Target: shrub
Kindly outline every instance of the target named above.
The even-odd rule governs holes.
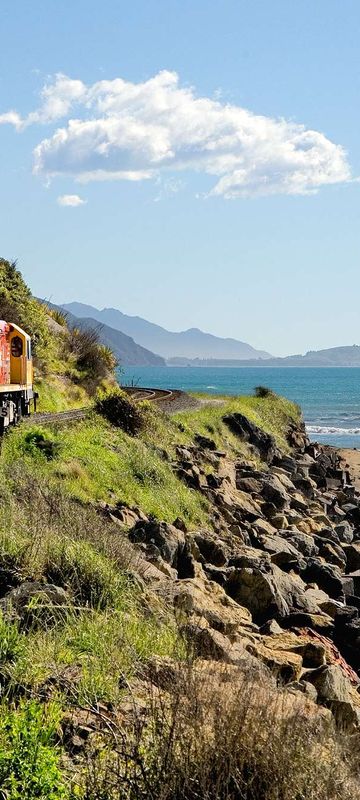
[[[0,257],[0,318],[19,325],[31,336],[34,353],[41,359],[47,360],[47,352],[50,343],[50,339],[46,317],[46,308],[33,297],[16,266],[16,262],[12,263]]]
[[[37,702],[22,702],[18,708],[10,708],[3,704],[0,708],[0,798],[12,800],[63,800],[69,796],[60,772],[58,751],[54,743],[60,720],[60,710],[53,704],[41,707]]]
[[[107,754],[103,751],[100,759],[90,752],[84,794],[85,800],[134,800],[138,798],[156,798],[160,800],[359,800],[357,743],[336,734],[332,725],[323,718],[319,709],[302,698],[276,689],[265,677],[261,680],[250,673],[240,674],[218,666],[196,666],[196,662],[184,669],[166,665],[156,680],[161,689],[149,686],[147,715],[134,714],[134,727],[115,731]]]
[[[53,460],[58,455],[60,448],[60,444],[51,438],[44,432],[34,429],[25,434],[23,441],[23,447],[24,451],[32,454],[39,452],[43,454],[48,461]]]
[[[66,311],[62,311],[59,309],[53,308],[49,308],[49,315],[62,327],[67,327],[67,315]]]
[[[76,366],[83,376],[96,384],[107,376],[116,367],[116,360],[111,350],[100,343],[99,334],[100,325],[99,329],[93,328],[83,328],[73,327],[69,329],[68,340],[68,348],[70,353],[75,358]]]
[[[145,426],[144,416],[140,408],[126,396],[127,395],[119,390],[115,390],[102,395],[97,399],[96,406],[97,412],[104,416],[110,423],[132,436],[138,435]]]
[[[254,392],[256,397],[261,398],[265,398],[270,396],[274,396],[275,394],[271,388],[264,386],[260,385],[255,387]]]

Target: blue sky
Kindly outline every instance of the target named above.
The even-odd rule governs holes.
[[[1,1],[0,100],[0,144],[2,202],[0,220],[1,256],[16,259],[34,292],[58,302],[76,299],[101,307],[113,305],[130,314],[138,314],[174,330],[195,326],[223,336],[234,336],[279,355],[360,342],[359,184],[360,166],[359,112],[360,63],[359,59],[360,7],[357,0],[146,0],[60,3],[56,0]]]

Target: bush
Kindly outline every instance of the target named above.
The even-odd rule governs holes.
[[[254,392],[256,397],[259,398],[265,398],[271,396],[275,396],[275,394],[271,388],[264,386],[260,385],[255,387]]]
[[[145,422],[143,413],[139,407],[127,397],[125,393],[117,390],[106,393],[97,399],[96,406],[97,412],[104,416],[111,424],[122,429],[126,433],[132,436],[138,435],[144,427]]]
[[[34,453],[39,452],[43,454],[48,461],[53,460],[58,455],[60,448],[60,444],[52,439],[45,433],[40,430],[31,430],[24,436],[23,445],[24,451],[33,455]]]
[[[160,800],[359,800],[357,742],[337,735],[332,725],[323,718],[319,709],[302,698],[276,689],[266,677],[261,680],[250,673],[242,674],[218,665],[196,666],[196,662],[184,669],[169,666],[159,673],[158,683],[161,689],[149,686],[147,714],[134,714],[134,727],[116,731],[106,756],[104,750],[100,759],[90,751],[84,794],[85,800],[134,800],[138,798],[156,798]]]
[[[105,378],[112,372],[116,365],[116,361],[115,357],[110,349],[100,343],[98,328],[83,328],[73,327],[69,329],[68,340],[68,346],[70,354],[75,358],[76,366],[84,378],[88,378],[95,385],[100,381]]]
[[[63,800],[68,796],[58,764],[59,760],[58,753],[54,743],[60,720],[60,712],[56,705],[41,706],[35,701],[21,703],[18,708],[10,708],[3,704],[0,708],[0,798],[15,800]]]
[[[24,281],[21,274],[17,269],[16,264],[0,258],[0,318],[18,325],[24,329],[32,338],[34,354],[46,361],[50,340],[46,316],[46,308],[34,298]]]

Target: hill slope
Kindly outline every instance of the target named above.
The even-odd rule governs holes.
[[[138,316],[129,316],[114,308],[97,309],[91,306],[76,302],[62,304],[62,308],[78,317],[90,317],[130,336],[140,345],[144,346],[166,358],[179,356],[189,358],[252,359],[267,358],[271,357],[267,352],[257,350],[247,343],[229,338],[221,338],[194,328],[180,332],[171,332]]]
[[[126,366],[134,365],[141,366],[160,366],[165,364],[164,359],[147,349],[135,343],[133,339],[120,331],[116,330],[94,318],[89,316],[78,317],[66,309],[67,319],[70,324],[85,329],[95,329],[102,344],[110,348],[120,363]],[[62,307],[50,303],[46,304],[53,309],[62,310]]]

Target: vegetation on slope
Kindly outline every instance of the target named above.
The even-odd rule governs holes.
[[[45,411],[57,411],[87,405],[99,387],[113,383],[113,372],[116,362],[110,350],[99,343],[96,332],[68,326],[66,316],[51,309],[33,297],[15,263],[0,258],[0,319],[17,324],[30,334],[32,339],[35,370],[35,387],[39,393],[39,409]]]
[[[250,455],[222,421],[225,414],[239,410],[271,432],[284,447],[287,423],[298,418],[298,409],[278,397],[228,399],[169,417],[145,403],[141,406],[142,427],[134,437],[95,414],[68,427],[23,425],[4,438],[0,459],[0,557],[2,594],[37,580],[37,590],[25,603],[6,609],[0,623],[0,677],[3,693],[0,744],[0,775],[8,797],[50,800],[134,800],[139,797],[186,800],[294,800],[354,800],[359,796],[353,780],[355,766],[351,752],[344,758],[342,740],[321,720],[309,718],[302,700],[285,700],[281,692],[251,677],[247,689],[229,680],[225,670],[215,670],[212,681],[185,648],[171,613],[140,579],[141,567],[125,533],[102,512],[100,501],[137,505],[148,514],[170,521],[181,515],[191,528],[202,523],[211,526],[210,508],[200,494],[181,483],[170,466],[178,444],[192,446],[198,433],[213,437],[217,447],[235,455]],[[107,723],[83,758],[69,760],[68,736],[77,717],[86,712]],[[136,715],[124,734],[122,711],[140,678],[147,715]],[[155,656],[170,666],[171,694],[164,683],[158,691],[144,679]],[[64,591],[60,605],[51,601],[46,592],[49,585]]]
[[[0,466],[0,797],[16,800],[140,800],[301,800],[359,800],[357,743],[336,733],[326,717],[312,716],[304,698],[291,696],[256,675],[234,678],[234,672],[211,662],[197,661],[182,640],[172,612],[166,607],[161,594],[151,590],[141,552],[130,547],[127,534],[109,514],[105,504],[136,506],[148,516],[172,522],[180,516],[190,529],[213,526],[213,514],[207,498],[181,481],[173,467],[179,445],[191,448],[199,435],[212,438],[215,447],[234,457],[254,458],[247,445],[239,441],[224,422],[224,416],[238,411],[272,435],[283,450],[287,450],[286,431],[290,422],[299,421],[299,411],[293,404],[266,392],[259,397],[207,399],[200,408],[169,417],[145,402],[133,416],[140,423],[131,428],[122,422],[125,401],[117,399],[117,426],[92,411],[88,418],[65,427],[27,423],[9,432],[2,442]],[[95,340],[68,328],[63,316],[51,314],[31,296],[14,265],[0,261],[2,315],[19,323],[34,336],[37,368],[44,405],[52,409],[85,404],[111,373],[111,357]],[[89,716],[97,733],[87,748],[73,733],[80,726],[87,737]],[[159,667],[158,683],[149,681],[148,675]],[[103,396],[98,409],[106,412]]]

